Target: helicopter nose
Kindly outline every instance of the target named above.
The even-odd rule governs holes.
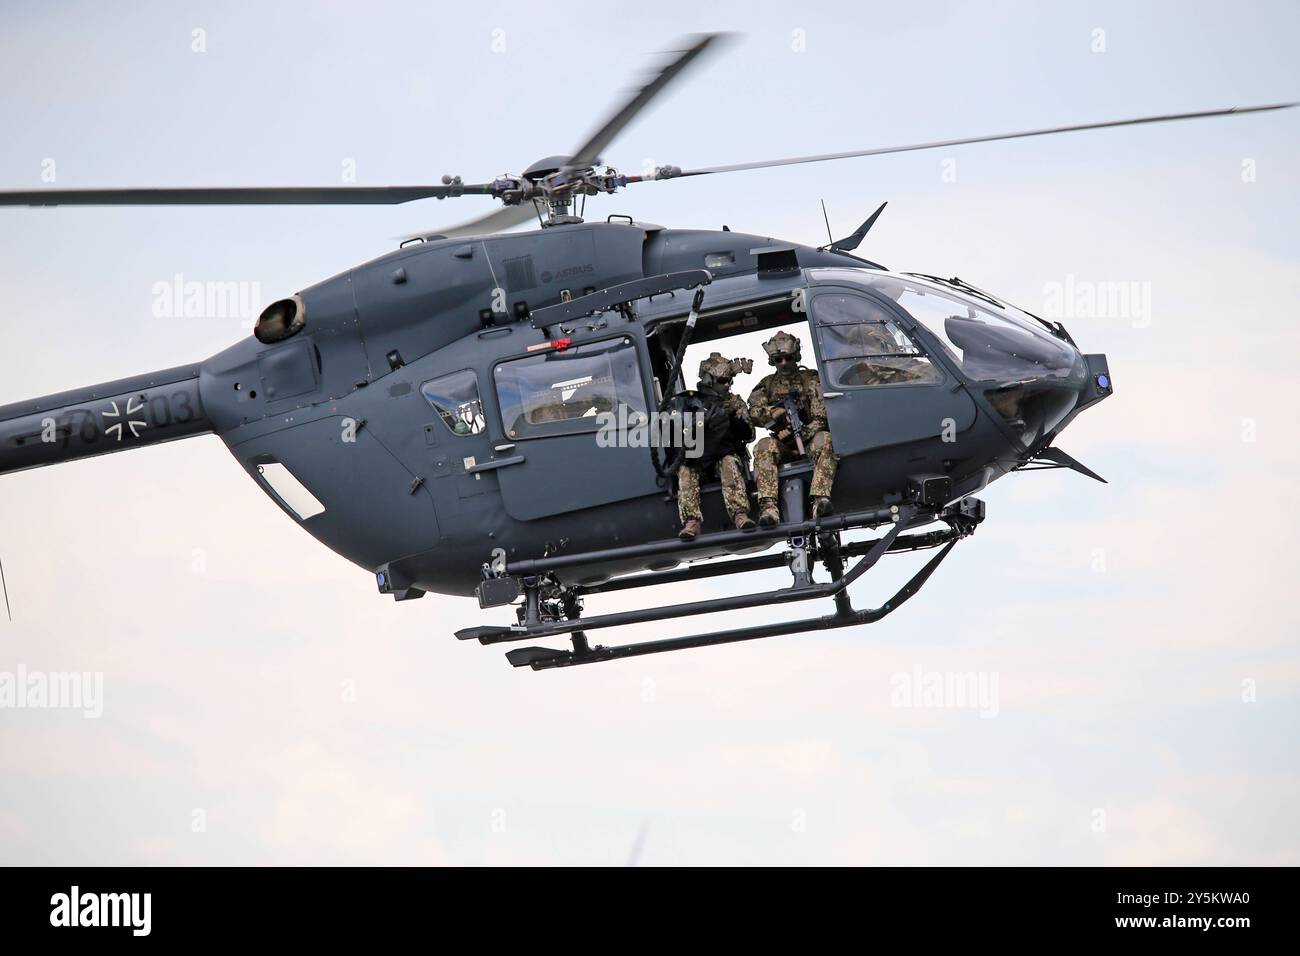
[[[1080,410],[1089,407],[1110,396],[1113,391],[1113,384],[1106,355],[1101,353],[1083,354],[1082,358],[1087,369],[1087,378],[1080,390],[1080,398],[1076,409]]]
[[[1085,355],[1072,345],[1061,342],[1051,361],[1033,375],[1028,375],[1015,382],[985,388],[984,394],[992,406],[1028,448],[1040,446],[1072,420],[1077,413],[1110,395],[1113,387],[1106,357],[1102,354]]]

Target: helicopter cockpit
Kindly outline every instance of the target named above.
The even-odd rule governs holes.
[[[1040,320],[971,287],[917,275],[871,277],[870,287],[886,296],[932,336],[934,343],[961,373],[978,388],[1012,431],[1028,447],[1052,432],[1076,406],[1088,379],[1088,367],[1080,351]]]

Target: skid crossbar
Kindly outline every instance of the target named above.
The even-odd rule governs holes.
[[[957,543],[954,539],[943,547],[930,561],[884,604],[877,608],[845,612],[799,620],[609,647],[599,646],[579,652],[538,647],[518,648],[506,653],[508,661],[516,667],[528,666],[535,670],[574,666],[691,648],[717,645],[810,631],[832,629],[876,622],[898,608],[917,592]]]
[[[511,665],[541,670],[797,633],[875,623],[898,608],[922,587],[959,540],[971,534],[984,518],[984,503],[969,497],[939,510],[914,501],[885,508],[805,521],[792,506],[792,522],[756,532],[720,532],[705,536],[712,550],[786,537],[790,547],[779,555],[761,555],[638,574],[590,584],[563,585],[552,576],[553,571],[611,560],[683,553],[682,542],[666,541],[512,562],[504,571],[521,577],[526,599],[519,611],[520,625],[512,627],[479,626],[457,630],[456,637],[488,644],[570,635],[572,650],[533,646],[514,649],[506,654]],[[775,568],[787,564],[793,576],[793,584],[785,588],[581,617],[581,598],[585,596]],[[587,631],[713,613],[823,599],[834,600],[834,614],[616,646],[590,645]],[[887,553],[939,547],[940,551],[880,608],[854,610],[847,589]],[[887,525],[886,533],[872,540],[841,544],[839,531]],[[909,534],[903,532],[936,520],[947,523],[946,529]],[[820,562],[830,574],[829,582],[813,582],[811,563]]]

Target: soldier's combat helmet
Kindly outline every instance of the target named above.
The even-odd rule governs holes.
[[[796,363],[801,359],[801,347],[799,339],[795,336],[785,331],[778,331],[772,338],[763,344],[763,348],[768,357],[769,364],[775,366],[777,357],[783,354],[791,356]]]
[[[721,353],[714,351],[699,364],[699,388],[724,393],[730,389],[731,382],[737,374],[752,372],[752,359],[726,359]]]

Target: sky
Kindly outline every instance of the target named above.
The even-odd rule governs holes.
[[[904,609],[875,625],[542,673],[509,668],[499,650],[455,641],[455,628],[507,621],[467,599],[433,596],[399,605],[376,593],[372,577],[315,542],[264,496],[212,435],[0,478],[0,545],[13,619],[0,619],[0,672],[102,674],[100,710],[0,707],[0,862],[50,864],[430,863],[455,864],[1289,864],[1300,863],[1295,806],[1300,793],[1294,480],[1300,457],[1292,384],[1300,340],[1300,110],[982,145],[631,187],[588,208],[678,227],[731,228],[816,244],[825,236],[820,199],[838,236],[890,201],[860,253],[901,270],[960,276],[1035,312],[1057,312],[1084,351],[1107,353],[1116,394],[1074,422],[1058,443],[1110,482],[1059,471],[1016,475],[987,488],[988,519]],[[486,178],[576,146],[622,89],[684,32],[734,30],[730,48],[691,73],[605,151],[611,164],[699,166],[1300,98],[1296,4],[1163,3],[693,4],[662,1],[564,21],[535,3],[75,3],[5,8],[0,36],[0,188],[230,185],[400,184]],[[247,334],[249,314],[171,315],[158,303],[172,281],[236,282],[262,305],[394,248],[396,236],[450,225],[488,209],[468,199],[371,208],[0,209],[0,404],[203,359]],[[858,607],[883,601],[924,559],[893,555],[854,589]],[[634,628],[621,637],[643,639],[768,619],[764,611]],[[977,701],[907,692],[969,676],[984,693]],[[728,585],[708,581],[664,590],[657,604],[724,594]],[[615,594],[588,602],[588,614],[631,606]]]

